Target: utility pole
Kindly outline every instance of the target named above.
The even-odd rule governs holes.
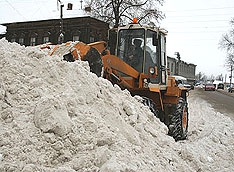
[[[232,84],[232,77],[233,65],[231,65],[231,69],[230,82],[230,87]]]
[[[226,83],[227,75],[228,74],[225,74],[225,85],[227,82]]]
[[[63,25],[63,10],[64,4],[62,4],[60,0],[57,1],[60,2],[60,33],[58,39],[58,43],[61,44],[64,42],[64,38]]]
[[[177,60],[175,66],[176,64],[175,69],[176,67],[175,71],[175,75],[179,75],[179,64],[181,60],[180,53],[178,52],[176,52],[173,54],[177,56],[175,57],[179,60]]]

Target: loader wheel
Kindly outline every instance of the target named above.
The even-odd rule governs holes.
[[[150,108],[151,111],[155,116],[156,117],[158,118],[159,116],[159,112],[156,107],[156,104],[150,99],[146,97],[141,97],[143,98],[143,102],[142,103]]]
[[[103,65],[101,56],[97,50],[95,48],[91,47],[90,49],[84,57],[84,60],[87,61],[88,61],[90,67],[90,71],[94,73],[99,77],[101,76],[102,69]]]
[[[188,126],[188,111],[187,102],[182,98],[180,98],[178,104],[176,106],[174,114],[172,115],[170,123],[168,129],[169,127],[169,132],[167,133],[175,139],[175,141],[182,140],[183,140],[187,138]]]

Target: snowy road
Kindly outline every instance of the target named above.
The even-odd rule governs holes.
[[[233,120],[234,120],[234,94],[230,93],[229,94],[226,90],[208,91],[204,91],[203,89],[197,88],[196,89],[189,92],[197,95],[203,99],[204,99],[210,103],[214,109],[219,112],[228,116]]]
[[[188,140],[181,143],[182,151],[182,157],[184,157],[186,161],[198,171],[214,171],[225,172],[234,171],[234,164],[233,166],[234,158],[234,124],[232,120],[224,114],[218,112],[205,100],[202,97],[197,90],[191,91],[188,101],[189,101],[190,118],[189,123],[189,133]]]

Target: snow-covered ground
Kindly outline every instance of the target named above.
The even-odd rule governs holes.
[[[188,99],[190,116],[188,140],[176,142],[167,135],[167,127],[154,117],[148,108],[142,105],[140,97],[131,97],[127,90],[121,91],[118,86],[112,86],[108,81],[89,72],[88,63],[78,61],[70,63],[61,60],[61,57],[55,56],[51,57],[37,47],[24,47],[14,43],[9,43],[4,39],[0,39],[0,46],[0,165],[0,172],[30,172],[34,171],[43,172],[149,172],[162,172],[175,171],[186,172],[190,171],[199,172],[215,171],[226,172],[234,171],[234,122],[224,115],[214,111],[209,103],[196,96],[196,92],[191,91]]]

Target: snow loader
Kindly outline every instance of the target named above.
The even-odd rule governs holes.
[[[88,61],[90,66],[90,70],[99,76],[106,78],[114,84],[118,84],[123,89],[128,89],[132,96],[137,95],[142,96],[142,103],[148,106],[155,116],[159,118],[168,128],[168,134],[173,137],[176,141],[186,139],[188,130],[188,102],[187,104],[188,89],[178,86],[174,77],[170,76],[170,72],[167,68],[166,43],[167,30],[154,27],[140,25],[135,19],[131,24],[110,30],[108,36],[108,44],[103,41],[86,44],[82,42],[69,42],[57,45],[50,50],[50,55],[62,55],[65,61],[70,61],[81,60]]]

